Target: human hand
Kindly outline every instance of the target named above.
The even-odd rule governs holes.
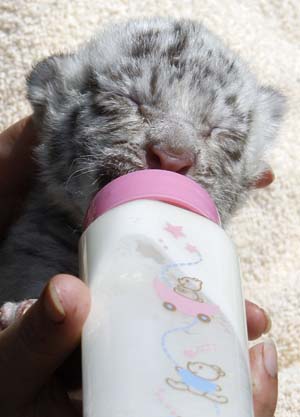
[[[79,344],[83,324],[89,311],[90,299],[88,288],[77,278],[66,275],[58,275],[50,280],[38,301],[20,318],[0,333],[0,365],[1,379],[0,387],[0,415],[7,417],[73,417],[81,415],[69,399],[66,388],[55,373],[57,369]]]
[[[53,323],[47,314],[47,300],[56,308],[55,301],[51,301],[51,283],[47,286],[38,302],[19,320],[0,334],[0,357],[1,381],[5,381],[0,392],[0,414],[9,417],[25,417],[33,415],[28,413],[35,411],[34,417],[53,415],[60,417],[70,417],[76,415],[68,398],[64,387],[57,377],[53,376],[55,370],[78,344],[82,326],[88,311],[89,299],[88,289],[78,279],[68,276],[59,276],[52,279],[65,311],[65,316],[60,323]],[[34,165],[31,156],[32,147],[38,142],[30,116],[12,126],[0,135],[0,214],[0,235],[11,220],[11,213],[17,202],[22,200],[29,188],[34,169]],[[253,392],[255,417],[272,417],[276,406],[278,384],[276,351],[272,344],[259,344],[250,349],[250,361],[253,379]],[[268,330],[269,324],[263,311],[253,303],[246,302],[246,307],[249,337],[252,341]]]
[[[60,275],[53,278],[45,288],[39,300],[29,309],[25,315],[15,322],[0,334],[0,367],[1,371],[0,414],[7,417],[71,417],[79,416],[78,409],[74,407],[68,396],[66,388],[55,372],[71,352],[75,349],[79,342],[82,327],[89,311],[90,299],[88,288],[77,278],[66,275]],[[271,344],[259,344],[250,349],[250,357],[253,381],[253,389],[255,413],[255,417],[273,417],[277,399],[277,386],[276,355]],[[258,337],[269,328],[264,312],[259,307],[252,303],[246,302],[249,335],[251,339]],[[80,367],[80,361],[75,366]],[[272,360],[275,361],[272,368]]]

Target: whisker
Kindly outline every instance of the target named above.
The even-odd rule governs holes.
[[[71,180],[72,179],[79,176],[88,174],[94,172],[98,171],[97,170],[96,168],[85,167],[80,169],[79,169],[75,171],[70,175],[66,181],[65,185],[67,188]]]

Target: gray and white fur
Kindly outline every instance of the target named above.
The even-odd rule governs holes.
[[[37,64],[28,77],[28,96],[34,111],[34,119],[41,143],[34,152],[39,166],[39,174],[23,215],[0,247],[0,302],[37,297],[45,283],[54,274],[63,272],[78,274],[77,257],[77,245],[82,229],[84,214],[92,196],[112,179],[132,171],[148,168],[160,168],[173,169],[194,179],[207,190],[215,201],[223,222],[228,220],[267,169],[263,159],[266,151],[273,142],[283,113],[284,98],[271,88],[260,86],[245,64],[201,24],[194,21],[152,18],[116,24],[96,36],[75,53],[55,55]],[[171,156],[189,155],[189,163],[179,169],[164,167],[154,149],[159,149]]]

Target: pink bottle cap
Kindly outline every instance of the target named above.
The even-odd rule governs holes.
[[[152,169],[154,170],[141,170],[133,172],[117,178],[105,186],[95,195],[87,212],[85,220],[85,229],[97,218],[107,211],[122,204],[132,201],[142,199],[157,200],[183,208],[203,216],[218,224],[221,224],[219,215],[213,201],[205,189],[195,182],[186,176],[169,171]]]

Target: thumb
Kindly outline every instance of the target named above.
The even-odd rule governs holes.
[[[255,417],[273,417],[275,412],[278,392],[277,355],[275,344],[270,338],[263,343],[258,344],[251,348],[249,353],[250,355],[250,360],[253,385],[253,393]]]
[[[89,310],[90,300],[88,288],[77,278],[66,275],[59,275],[52,278],[44,290],[40,298],[28,311],[23,317],[5,330],[0,335],[0,359],[1,379],[6,384],[1,384],[0,397],[0,404],[7,403],[11,400],[18,408],[32,399],[49,379],[54,372],[68,355],[74,350],[80,340],[82,327]]]

